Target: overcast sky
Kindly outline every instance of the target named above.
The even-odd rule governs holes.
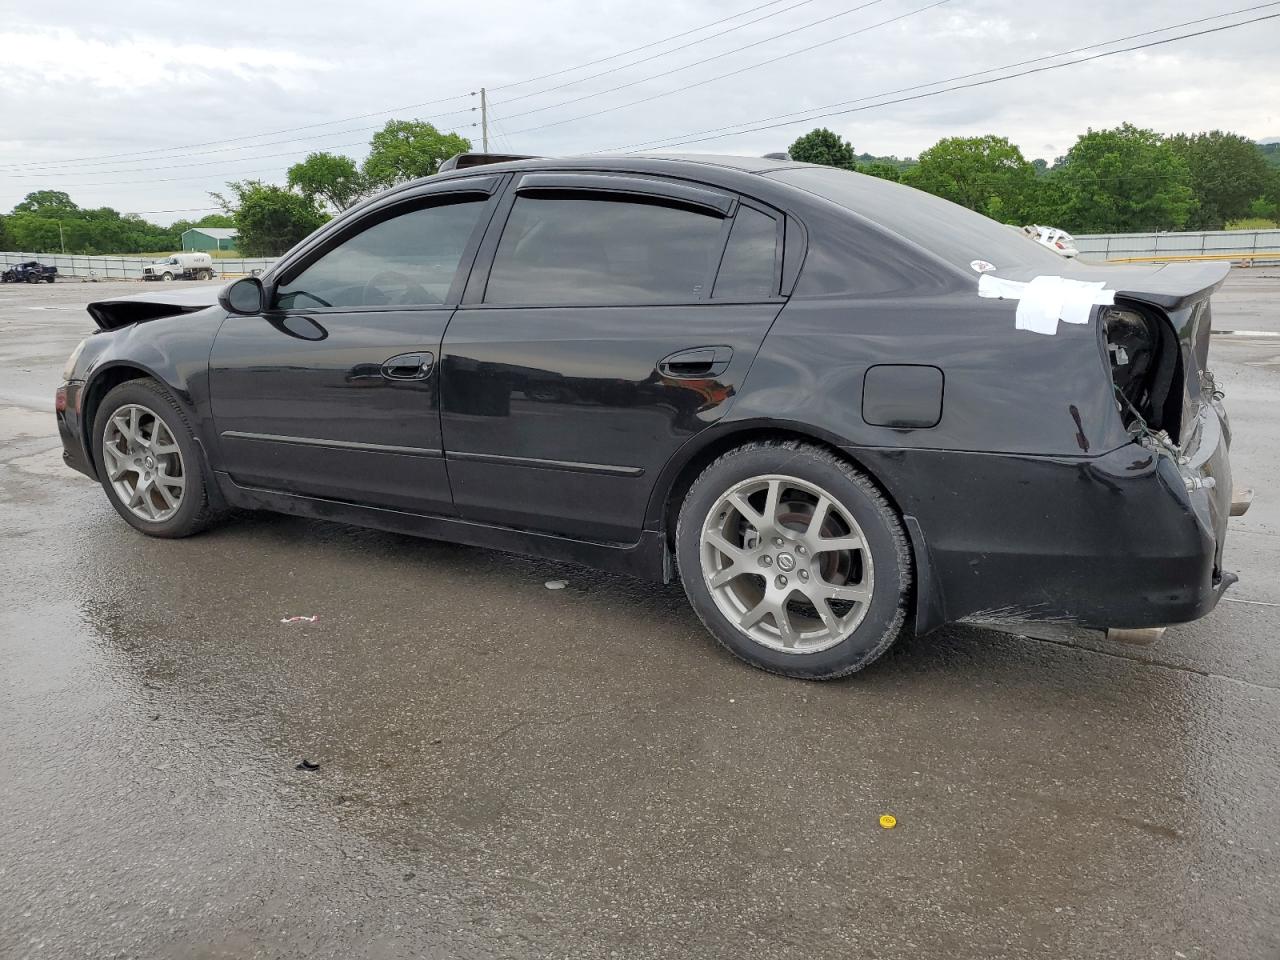
[[[1133,4],[1089,0],[1055,3],[997,0],[932,0],[667,0],[543,0],[539,3],[472,0],[466,3],[362,2],[195,3],[63,0],[57,4],[13,4],[0,25],[0,212],[37,188],[65,189],[81,206],[108,205],[164,223],[212,206],[208,194],[230,179],[253,177],[282,182],[287,166],[320,148],[362,157],[370,132],[388,118],[422,118],[480,141],[474,89],[491,89],[491,149],[553,155],[631,147],[862,98],[946,79],[1256,5],[1258,0],[1174,0]],[[1085,129],[1129,122],[1166,132],[1223,128],[1255,138],[1280,137],[1280,18],[1009,81],[764,131],[725,135],[673,150],[752,154],[784,149],[799,134],[823,124],[846,136],[860,153],[914,155],[944,136],[994,133],[1010,137],[1029,158],[1060,156]],[[1130,41],[1121,47],[1280,11],[1280,5]],[[618,57],[612,56],[687,31],[695,32]]]

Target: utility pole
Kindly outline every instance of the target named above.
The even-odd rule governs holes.
[[[486,90],[482,87],[480,90],[480,100],[482,119],[481,123],[482,133],[482,152],[488,154],[489,148],[487,105]]]
[[[60,243],[61,251],[65,256],[65,241],[64,241],[62,225],[60,221],[58,221],[59,232],[60,238]]]

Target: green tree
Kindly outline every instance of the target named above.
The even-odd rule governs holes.
[[[27,194],[24,200],[14,205],[13,213],[32,213],[44,216],[75,214],[80,209],[71,200],[68,194],[62,191],[46,190],[39,190]]]
[[[817,128],[800,137],[789,147],[788,152],[794,161],[826,165],[851,170],[857,165],[854,149],[849,142],[827,128]]]
[[[235,228],[235,222],[234,217],[227,214],[210,213],[206,215],[192,225],[194,226],[220,228]]]
[[[893,164],[880,161],[868,163],[858,163],[856,170],[860,173],[900,183],[904,175],[902,170]]]
[[[355,161],[347,157],[325,152],[313,152],[303,161],[290,167],[287,174],[289,186],[310,198],[319,197],[337,212],[344,211],[358,201],[367,192],[368,186]]]
[[[471,141],[457,134],[444,134],[430,123],[418,121],[391,120],[370,139],[370,152],[363,163],[363,175],[371,189],[384,189],[400,182],[432,175],[437,172],[441,163],[453,155],[471,150]]]
[[[61,249],[58,221],[29,212],[16,212],[7,218],[6,227],[10,236],[12,245],[17,251],[37,253],[54,253]]]
[[[234,219],[239,238],[238,247],[241,253],[249,257],[279,256],[324,224],[328,218],[317,206],[314,200],[278,186],[265,184],[257,179],[227,183],[231,198],[216,193],[212,195]]]
[[[948,137],[921,153],[917,165],[907,174],[907,183],[1004,222],[1018,222],[1025,219],[1036,180],[1035,168],[1007,138],[989,135],[980,137]]]
[[[1125,124],[1114,129],[1087,131],[1055,166],[1053,177],[1062,190],[1061,204],[1054,225],[1076,233],[1129,232],[1182,229],[1196,207],[1188,166],[1167,141],[1153,131]]]
[[[1271,171],[1262,152],[1253,141],[1238,135],[1216,130],[1204,133],[1175,135],[1169,139],[1169,144],[1185,163],[1189,171],[1197,205],[1186,225],[1191,229],[1219,230],[1228,221],[1248,216],[1251,202],[1265,190]]]

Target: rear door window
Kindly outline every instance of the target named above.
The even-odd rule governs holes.
[[[713,292],[713,297],[719,299],[750,300],[767,299],[778,292],[777,266],[779,249],[778,220],[753,208],[743,205],[738,208]]]
[[[588,194],[573,196],[519,196],[515,201],[496,252],[483,301],[501,305],[563,305],[685,304],[706,299],[713,270],[722,248],[724,220],[715,213],[640,199],[618,199]]]

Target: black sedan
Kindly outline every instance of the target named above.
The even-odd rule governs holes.
[[[663,581],[678,577],[706,628],[735,655],[766,670],[803,678],[835,678],[869,665],[900,636],[957,621],[1049,621],[1134,630],[1193,620],[1209,612],[1235,577],[1221,567],[1225,528],[1233,507],[1227,420],[1207,364],[1211,295],[1226,275],[1223,266],[1107,267],[1065,261],[1009,227],[900,184],[784,160],[716,157],[529,159],[484,165],[474,156],[443,173],[398,187],[347,212],[289,251],[266,275],[235,280],[216,299],[201,290],[91,304],[99,328],[69,359],[56,404],[67,463],[99,481],[124,521],[154,537],[188,537],[229,508],[268,509],[573,561]]]

